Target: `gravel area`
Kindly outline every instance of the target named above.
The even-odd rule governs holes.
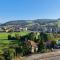
[[[45,53],[41,54],[37,54],[29,56],[23,58],[23,60],[60,60],[60,51],[56,51],[54,52]]]
[[[52,57],[43,59],[37,59],[40,60],[60,60],[60,56],[54,56],[56,57]]]

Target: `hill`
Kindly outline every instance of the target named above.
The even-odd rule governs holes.
[[[19,25],[23,26],[33,24],[37,23],[40,24],[44,24],[53,22],[57,22],[57,20],[55,19],[37,19],[35,20],[20,20],[10,21],[3,24],[1,24],[1,26],[10,25]]]

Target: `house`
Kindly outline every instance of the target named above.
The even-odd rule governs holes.
[[[20,27],[20,29],[19,27],[20,31],[27,31],[27,27]]]
[[[34,53],[38,51],[38,48],[37,43],[31,40],[28,40],[28,45],[31,45],[31,52]]]
[[[1,28],[0,27],[0,32],[4,32],[5,31]]]

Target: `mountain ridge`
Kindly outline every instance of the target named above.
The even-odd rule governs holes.
[[[17,20],[9,21],[5,23],[1,24],[1,26],[4,25],[2,26],[7,25],[24,25],[31,24],[35,23],[42,24],[53,22],[57,22],[59,20],[60,20],[60,19],[36,19],[34,20]]]

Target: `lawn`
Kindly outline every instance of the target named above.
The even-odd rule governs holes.
[[[19,32],[15,32],[9,33],[4,32],[0,33],[0,40],[3,39],[7,39],[8,35],[11,34],[13,36],[15,36],[15,34],[19,34],[21,36],[25,35],[29,33],[28,31],[23,31]]]

